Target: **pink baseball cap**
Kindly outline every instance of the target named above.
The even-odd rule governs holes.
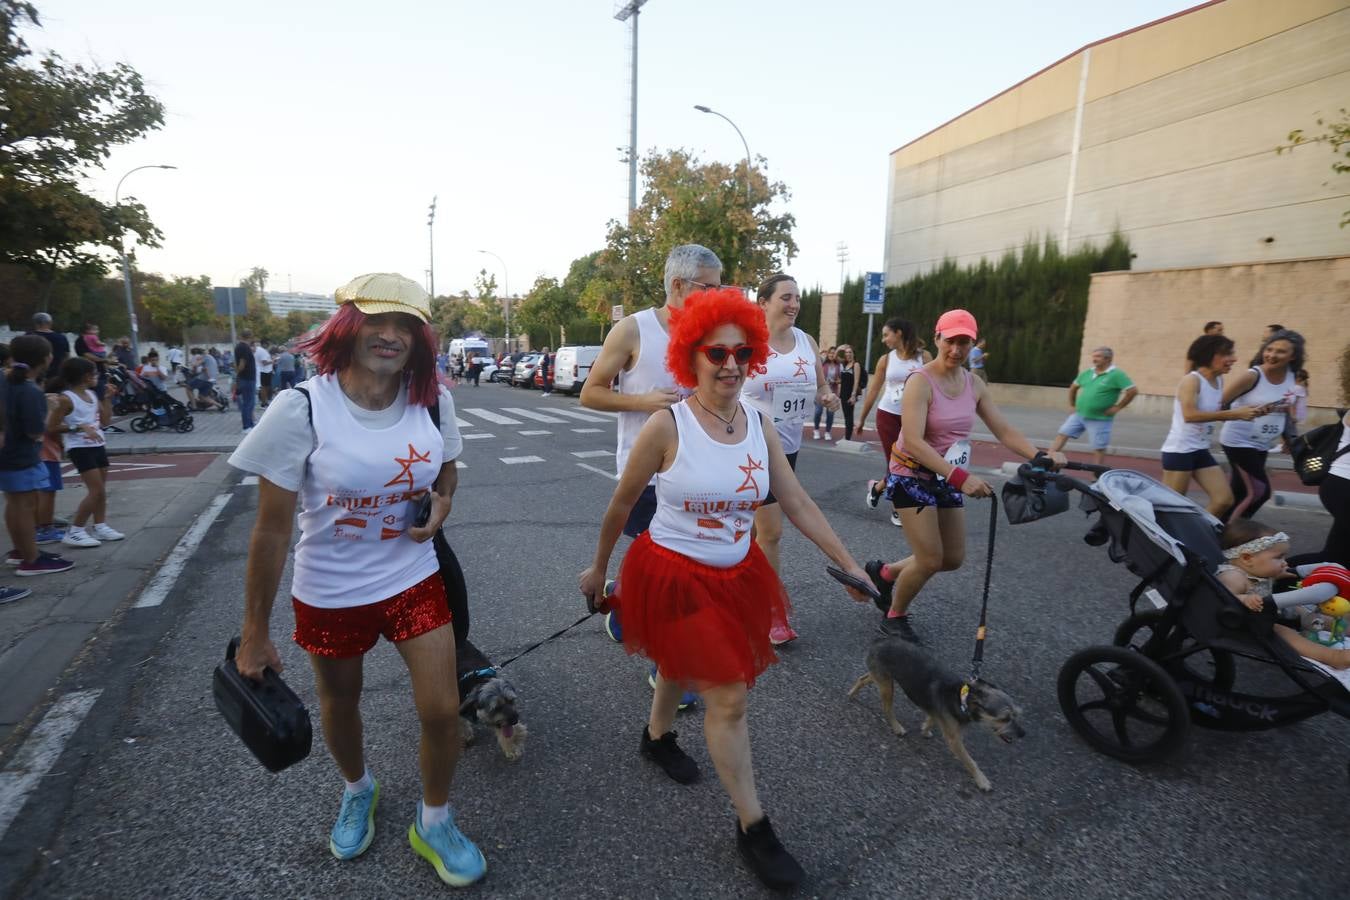
[[[974,340],[978,337],[978,327],[974,316],[965,309],[954,309],[946,312],[939,318],[936,325],[935,332],[948,339],[958,336],[966,336]]]

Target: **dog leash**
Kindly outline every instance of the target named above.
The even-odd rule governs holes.
[[[597,614],[597,612],[590,612],[570,625],[531,645],[522,651],[496,666],[497,669],[502,669],[513,662],[561,636],[567,632],[587,621]]]
[[[992,567],[997,524],[998,498],[996,493],[991,493],[990,498],[991,503],[983,596],[976,641],[971,666],[970,684],[979,681],[984,652],[984,647],[987,631],[987,612],[992,574]],[[966,692],[963,690],[962,701],[964,702]]]

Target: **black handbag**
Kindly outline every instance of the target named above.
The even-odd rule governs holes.
[[[1008,522],[1013,525],[1032,522],[1069,510],[1069,493],[1058,486],[1052,474],[1043,484],[1028,484],[1019,476],[1015,476],[1005,483],[1001,493],[1003,509]]]
[[[262,682],[255,682],[241,675],[236,667],[235,656],[240,639],[236,637],[229,642],[224,660],[213,672],[213,694],[216,706],[231,729],[269,771],[278,772],[302,760],[309,754],[312,744],[312,727],[308,712],[302,701],[274,670],[265,668]]]
[[[1303,484],[1309,486],[1319,485],[1329,472],[1332,462],[1350,450],[1350,444],[1341,449],[1337,449],[1342,437],[1344,426],[1341,421],[1331,424],[1320,426],[1294,438],[1289,444],[1290,454],[1293,460],[1295,470]]]

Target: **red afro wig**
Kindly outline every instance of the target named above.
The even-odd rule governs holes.
[[[352,302],[341,304],[336,313],[319,329],[297,343],[296,349],[310,356],[320,374],[336,373],[351,366],[359,330],[366,317]],[[408,319],[412,329],[410,353],[405,371],[408,387],[408,399],[410,403],[429,407],[439,399],[439,388],[435,363],[437,339],[431,326],[409,315]]]
[[[687,297],[681,309],[672,308],[670,315],[670,337],[666,360],[667,367],[679,385],[692,390],[698,384],[694,363],[695,347],[700,346],[711,332],[724,325],[735,325],[746,334],[745,342],[755,350],[748,367],[762,366],[767,360],[769,352],[769,332],[762,308],[747,299],[740,290],[733,288],[697,291]]]

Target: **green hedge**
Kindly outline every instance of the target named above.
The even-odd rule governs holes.
[[[818,286],[803,292],[801,296],[800,307],[795,326],[818,339],[820,333],[822,302],[822,289]]]
[[[885,350],[880,340],[881,323],[896,315],[912,321],[930,348],[935,320],[947,309],[964,308],[975,314],[990,354],[987,370],[992,381],[1038,385],[1068,385],[1077,374],[1091,273],[1129,269],[1131,256],[1127,239],[1116,233],[1103,248],[1085,245],[1065,257],[1053,241],[1027,242],[1019,252],[1010,251],[996,262],[983,261],[963,268],[948,258],[939,268],[886,289],[884,313],[877,316],[871,357],[873,364]],[[846,281],[839,313],[839,341],[861,349],[866,342],[867,316],[861,314],[862,278]]]

